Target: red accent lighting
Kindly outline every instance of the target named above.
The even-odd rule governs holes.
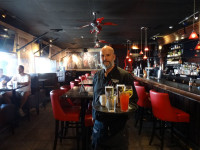
[[[197,33],[193,30],[189,37],[189,39],[198,39],[198,37]]]

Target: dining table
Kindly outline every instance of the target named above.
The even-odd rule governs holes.
[[[16,90],[22,88],[26,86],[24,85],[18,85],[15,87],[12,85],[2,85],[4,86],[0,86],[0,92],[6,92],[11,91],[12,93],[12,99],[11,99],[13,104],[17,104],[16,100],[15,102],[16,98]]]
[[[84,131],[85,123],[85,117],[86,109],[88,105],[89,100],[92,100],[93,98],[93,87],[91,86],[84,86],[86,87],[79,86],[75,86],[67,92],[62,95],[61,98],[62,98],[79,99],[81,102],[81,125],[82,131]],[[85,141],[84,136],[82,136],[82,143],[86,142]],[[84,88],[84,90],[80,89],[83,88]]]

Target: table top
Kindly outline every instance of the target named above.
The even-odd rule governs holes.
[[[84,80],[80,82],[79,85],[83,85],[81,84],[86,85],[93,85],[93,80]]]
[[[113,112],[109,112],[107,107],[99,105],[95,106],[93,106],[93,109],[99,112],[109,114],[126,114],[131,113],[135,110],[135,106],[131,105],[129,105],[128,110],[129,111],[125,112],[121,111],[120,107],[116,107],[115,111]]]
[[[62,94],[62,98],[71,98],[86,99],[92,99],[93,97],[93,87],[91,86],[85,87],[85,91],[87,92],[80,92],[80,88],[82,87],[79,86],[75,86],[67,92],[63,95]]]

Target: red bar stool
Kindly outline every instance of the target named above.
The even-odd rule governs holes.
[[[79,84],[81,81],[81,79],[76,79],[73,81],[77,81]]]
[[[88,73],[87,73],[85,74],[86,78],[91,75]]]
[[[171,106],[169,98],[169,95],[166,93],[161,93],[151,90],[150,91],[150,95],[152,107],[153,114],[155,118],[159,119],[161,121],[160,125],[161,131],[160,129],[161,137],[161,150],[163,149],[164,143],[164,135],[166,126],[166,122],[175,123],[181,122],[184,123],[189,123],[190,121],[190,115],[187,113],[183,111],[172,106]],[[151,137],[149,144],[151,145],[152,142],[155,134],[156,124],[156,120],[155,120],[153,125],[153,129]],[[173,124],[171,127],[171,132],[173,132]]]
[[[89,105],[88,103],[88,108],[85,115],[85,125],[84,123],[85,127],[85,131],[84,129],[85,135],[84,133],[85,139],[85,149],[87,150],[89,149],[89,145],[91,141],[90,142],[90,138],[92,134],[93,121],[92,120],[92,102],[90,101]]]
[[[134,81],[134,86],[140,86],[140,85],[138,81]]]
[[[92,70],[91,72],[91,76],[94,76],[97,71],[98,70]]]
[[[84,75],[81,76],[81,81],[86,80],[86,76]]]
[[[137,94],[139,99],[138,98],[137,104],[139,107],[137,111],[137,114],[135,126],[137,126],[138,121],[140,120],[139,136],[141,134],[143,122],[144,117],[144,113],[145,109],[147,109],[151,108],[151,103],[149,99],[149,95],[147,94],[144,86],[135,86]]]
[[[71,81],[70,84],[71,90],[74,86],[78,86],[78,84],[79,86],[78,81]]]
[[[55,136],[53,149],[55,150],[56,148],[58,138],[60,138],[60,139],[62,143],[62,139],[77,139],[77,149],[79,149],[79,146],[80,136],[78,136],[78,130],[80,127],[80,108],[78,107],[71,107],[64,109],[63,110],[60,104],[60,96],[64,94],[65,93],[64,90],[57,89],[50,92],[51,101],[53,112],[53,113],[55,120]],[[64,126],[64,122],[68,122],[69,125],[71,122],[75,123],[76,132],[76,136],[74,137],[71,136],[67,136],[63,134]],[[61,126],[59,129],[59,124],[61,121]],[[70,128],[70,126],[67,127]]]

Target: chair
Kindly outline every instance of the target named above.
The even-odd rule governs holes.
[[[91,75],[88,73],[86,73],[85,76],[86,78]]]
[[[134,86],[140,86],[140,85],[138,81],[134,81]]]
[[[93,122],[92,119],[92,102],[90,101],[89,105],[88,103],[88,108],[85,114],[85,118],[84,122],[85,120],[84,126],[85,124],[85,131],[84,129],[85,135],[84,133],[85,139],[85,149],[88,150],[89,148],[90,141],[90,137],[92,133]]]
[[[59,136],[61,143],[62,141],[62,139],[72,139],[76,138],[77,140],[77,149],[79,149],[79,144],[80,136],[78,135],[78,131],[80,123],[80,108],[76,107],[71,107],[64,109],[63,110],[60,104],[60,96],[64,94],[65,93],[64,90],[57,89],[50,92],[51,101],[53,112],[53,113],[55,120],[55,134],[54,145],[53,149],[56,150],[57,140]],[[76,123],[75,124],[76,132],[76,136],[72,137],[73,136],[67,136],[63,134],[64,132],[64,122],[68,122],[69,125],[71,121],[72,122],[73,122],[72,124]],[[74,126],[68,126],[68,128],[73,127],[74,129]],[[60,121],[61,123],[61,128],[59,125]]]
[[[80,85],[78,83],[78,81],[72,81],[70,82],[70,86],[71,90],[74,86],[76,86]]]
[[[173,123],[183,122],[185,123],[189,123],[190,121],[190,115],[187,113],[183,111],[172,106],[171,106],[169,98],[169,95],[166,93],[161,93],[151,90],[150,91],[150,95],[152,107],[153,114],[155,118],[159,119],[161,121],[160,125],[161,141],[161,150],[163,149],[164,143],[164,135],[166,126],[166,122],[168,122],[172,123],[171,130],[171,135],[173,132]],[[149,144],[151,145],[152,142],[154,137],[156,126],[156,121],[155,119],[153,126],[153,128],[151,138]]]
[[[86,76],[84,75],[81,76],[81,81],[86,80]]]
[[[81,81],[81,79],[76,79],[73,81],[77,81],[79,84]]]
[[[137,111],[138,116],[137,116],[135,125],[136,127],[138,122],[140,119],[140,123],[139,134],[141,134],[143,122],[144,114],[144,110],[147,108],[151,108],[151,103],[149,99],[148,95],[145,90],[145,87],[143,86],[135,86],[137,94],[139,99],[138,98],[137,104],[139,107]]]

